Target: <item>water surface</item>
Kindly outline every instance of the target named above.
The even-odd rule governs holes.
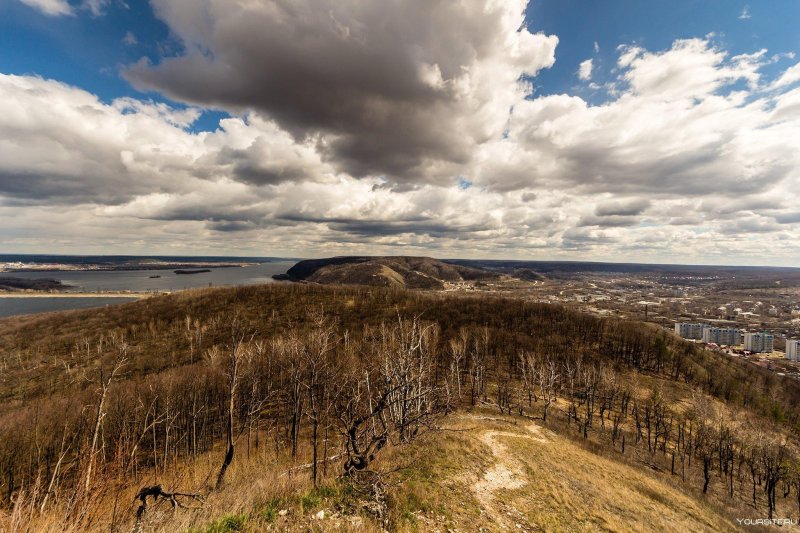
[[[12,316],[56,311],[91,308],[124,303],[135,300],[135,298],[117,297],[79,297],[71,298],[59,297],[49,298],[45,297],[27,298],[10,298],[0,298],[0,318]]]
[[[176,274],[171,270],[98,271],[45,271],[4,273],[3,276],[32,279],[43,278],[56,279],[69,286],[67,292],[130,291],[134,292],[165,291],[172,291],[213,286],[249,285],[273,282],[272,275],[285,272],[296,263],[289,261],[277,261],[244,267],[210,268],[210,272],[194,274]]]
[[[99,271],[52,271],[14,272],[2,273],[3,277],[11,277],[33,279],[45,278],[58,280],[69,287],[63,292],[107,292],[128,291],[140,293],[145,292],[170,292],[193,288],[251,285],[274,282],[272,275],[286,272],[296,262],[292,261],[274,261],[251,266],[219,268],[209,267],[210,272],[194,274],[176,274],[171,270]],[[89,297],[23,298],[0,298],[0,317],[42,312],[95,307],[130,301],[133,298],[115,298],[109,297],[95,298]]]

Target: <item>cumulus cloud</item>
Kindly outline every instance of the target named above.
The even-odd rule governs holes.
[[[593,59],[588,59],[580,63],[579,68],[577,74],[580,80],[584,81],[588,81],[592,79],[593,63]]]
[[[683,236],[681,250],[689,243],[703,243],[703,253],[713,253],[719,243],[746,240],[748,232],[775,235],[775,254],[787,249],[781,238],[788,227],[773,223],[792,224],[800,222],[787,207],[793,203],[800,173],[800,89],[791,90],[794,66],[776,77],[779,82],[762,82],[760,68],[769,62],[765,50],[732,57],[706,39],[676,41],[670,49],[656,52],[629,46],[620,47],[616,96],[601,105],[592,105],[577,96],[551,95],[528,99],[514,107],[506,138],[485,145],[475,184],[499,191],[536,187],[570,191],[564,209],[581,197],[586,203],[574,205],[572,227],[562,231],[560,247],[596,253],[602,250],[621,249],[660,254],[666,251],[651,238],[659,227],[659,238]],[[694,227],[689,233],[680,227]]]
[[[592,106],[577,96],[551,95],[527,100],[514,107],[507,138],[495,144],[494,152],[514,153],[515,160],[531,171],[527,183],[542,186],[563,186],[568,183],[584,192],[670,196],[714,194],[735,195],[752,194],[795,177],[799,162],[797,136],[787,134],[797,128],[793,94],[787,92],[773,98],[760,90],[759,64],[765,53],[731,57],[704,40],[678,41],[667,51],[651,52],[636,48],[621,49],[618,85],[622,87],[619,97],[604,104]],[[491,187],[508,187],[507,174],[493,164],[487,155],[488,165],[482,169],[482,182]],[[751,90],[727,89],[739,81],[746,81]],[[511,176],[515,186],[524,185],[525,179]]]
[[[557,37],[530,33],[524,26],[525,0],[460,2],[389,2],[347,0],[333,4],[325,0],[268,0],[232,3],[224,0],[155,0],[155,11],[185,44],[185,52],[177,57],[165,57],[155,66],[145,59],[130,67],[124,75],[139,88],[159,91],[177,100],[239,112],[250,109],[268,115],[297,139],[316,138],[323,154],[344,171],[358,177],[383,175],[396,182],[449,182],[454,168],[468,164],[477,146],[503,133],[509,108],[524,97],[529,88],[519,80],[553,64]]]
[[[106,105],[91,93],[56,82],[28,76],[0,75],[0,194],[31,202],[64,203],[91,201],[104,203],[117,202],[154,189],[172,189],[172,180],[160,172],[170,170],[190,171],[194,141],[188,139],[181,127],[191,121],[197,113],[170,109],[165,106],[129,99],[119,100]]]
[[[159,15],[186,46],[180,55],[130,67],[125,74],[140,87],[157,90],[183,103],[175,106],[132,97],[105,102],[85,90],[32,76],[0,75],[0,240],[6,249],[88,246],[167,253],[252,253],[258,255],[325,255],[347,253],[406,253],[480,257],[488,256],[693,261],[763,261],[764,255],[748,256],[753,240],[776,263],[796,260],[800,169],[800,96],[796,64],[765,80],[762,67],[774,61],[763,50],[733,56],[707,38],[679,40],[663,51],[628,44],[620,47],[605,101],[595,103],[571,94],[537,94],[520,80],[553,63],[555,39],[521,29],[524,2],[420,3],[412,9],[345,0],[321,11],[320,2],[267,0],[237,3],[189,0],[156,3]],[[230,111],[214,131],[196,132],[192,127],[207,107]]]
[[[67,204],[92,201],[101,204],[115,204],[143,194],[196,190],[198,180],[224,180],[260,185],[291,180],[321,180],[332,173],[312,144],[297,143],[273,122],[253,114],[246,117],[224,119],[215,133],[192,133],[187,130],[202,113],[196,108],[174,108],[164,104],[124,97],[105,104],[86,91],[57,82],[34,77],[0,74],[0,194],[18,201]]]

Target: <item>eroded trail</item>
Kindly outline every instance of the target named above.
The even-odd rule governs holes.
[[[523,432],[515,432],[492,430],[483,432],[479,438],[492,452],[496,461],[484,474],[482,478],[474,485],[472,489],[479,503],[484,510],[500,530],[508,530],[525,531],[529,529],[521,512],[498,496],[498,492],[503,489],[512,490],[521,488],[528,484],[528,478],[523,465],[508,449],[507,445],[500,441],[506,438],[524,438],[545,444],[550,441],[542,434],[541,428],[535,424],[530,424],[525,427]]]

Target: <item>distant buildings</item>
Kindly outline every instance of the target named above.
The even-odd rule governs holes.
[[[682,338],[698,340],[702,340],[703,336],[703,331],[704,325],[697,323],[675,323],[675,334]]]
[[[699,340],[707,344],[714,344],[722,346],[736,346],[744,343],[744,350],[754,353],[772,353],[774,349],[774,335],[767,332],[744,332],[738,328],[728,327],[718,327],[700,323],[679,323],[674,324],[675,334],[683,339]],[[800,362],[800,340],[786,340],[786,359]]]
[[[752,333],[748,332],[744,334],[744,349],[753,353],[770,353],[774,351],[773,343],[774,339],[774,335],[764,332],[760,332]]]
[[[744,350],[754,353],[772,353],[774,349],[774,336],[767,332],[742,332],[739,328],[725,327],[718,327],[700,323],[675,323],[675,334],[685,339],[699,340],[707,344],[714,344],[722,346],[736,346],[744,343]],[[800,361],[800,340],[788,340],[787,345],[786,358],[795,361]]]
[[[724,328],[704,326],[702,332],[702,341],[706,343],[714,343],[720,345],[735,346],[741,344],[741,334],[739,329],[735,328]]]
[[[714,343],[720,345],[734,346],[741,343],[741,333],[739,329],[735,328],[714,327],[706,324],[696,323],[675,323],[675,334],[686,339],[700,340],[706,343]]]
[[[792,361],[800,361],[800,340],[786,340],[786,358]]]

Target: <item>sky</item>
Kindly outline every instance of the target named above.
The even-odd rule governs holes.
[[[685,0],[634,2],[627,0],[440,0],[0,0],[0,253],[231,255],[310,257],[351,254],[426,255],[441,257],[775,265],[798,266],[800,255],[800,1]]]

